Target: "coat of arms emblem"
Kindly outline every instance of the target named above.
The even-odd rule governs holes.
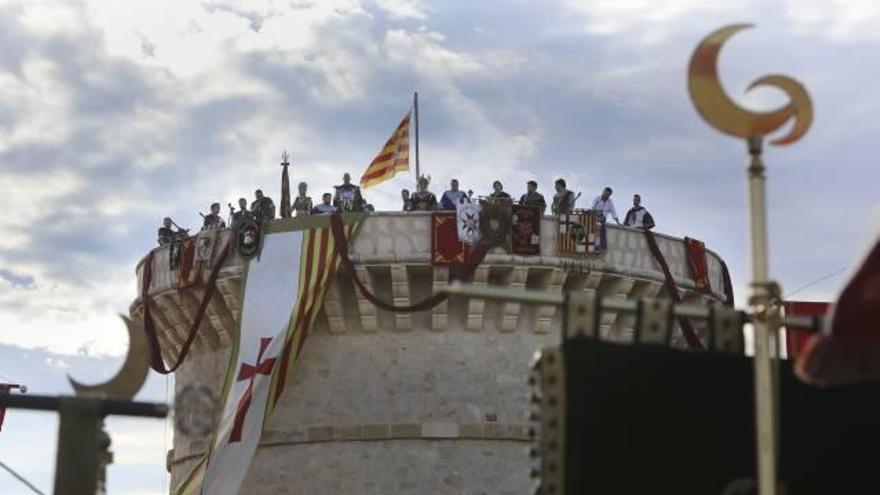
[[[252,258],[259,253],[261,242],[261,230],[260,226],[252,216],[245,216],[239,223],[236,228],[237,250],[240,257],[246,259]]]

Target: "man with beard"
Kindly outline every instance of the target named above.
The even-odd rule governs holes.
[[[649,230],[656,226],[652,216],[645,207],[641,206],[641,198],[639,194],[635,194],[633,197],[633,207],[627,212],[624,223],[625,226]]]

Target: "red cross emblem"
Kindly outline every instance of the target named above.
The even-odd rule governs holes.
[[[237,381],[249,380],[247,387],[244,394],[238,404],[234,420],[233,428],[229,439],[229,443],[239,442],[241,438],[243,423],[251,403],[253,391],[254,380],[258,374],[269,375],[277,359],[273,358],[262,360],[264,352],[269,345],[272,339],[271,337],[265,337],[260,339],[260,346],[256,362],[253,366],[243,362],[239,371]]]

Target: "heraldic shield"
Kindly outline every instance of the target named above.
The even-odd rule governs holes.
[[[252,258],[259,253],[262,238],[261,233],[261,225],[251,216],[247,216],[241,220],[236,228],[237,250],[238,254],[241,258],[248,259]]]
[[[480,232],[480,242],[490,248],[495,247],[501,247],[510,252],[512,221],[512,211],[510,203],[504,204],[487,204],[483,205],[480,211],[480,220],[479,224]]]
[[[575,257],[601,253],[603,248],[601,241],[601,229],[604,228],[604,224],[600,226],[597,213],[592,210],[578,210],[569,214],[562,214],[558,216],[558,228],[557,248],[560,256]]]

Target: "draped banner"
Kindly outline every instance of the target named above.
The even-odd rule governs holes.
[[[432,264],[439,266],[460,265],[465,263],[469,252],[469,247],[460,240],[459,235],[458,224],[456,212],[452,211],[448,212],[436,212],[432,214],[432,235],[431,239],[432,245]]]
[[[691,272],[692,278],[698,291],[708,294],[712,292],[709,277],[706,256],[705,244],[701,241],[688,237],[684,237],[684,244],[688,262]]]
[[[512,209],[513,215],[512,244],[512,251],[515,254],[526,255],[536,255],[540,254],[540,231],[541,211],[539,206],[513,205]]]
[[[178,277],[178,289],[184,289],[196,286],[200,283],[202,276],[200,270],[195,266],[196,236],[184,238],[181,243],[180,252],[180,259]]]
[[[682,300],[673,276],[651,230],[647,229],[642,229],[642,231],[649,249],[664,275],[664,282],[670,297],[675,304],[680,304]],[[683,335],[689,347],[697,349],[703,349],[703,346],[688,318],[683,317],[679,317],[678,320]]]
[[[265,237],[260,257],[249,262],[243,276],[244,282],[238,339],[233,348],[224,386],[223,407],[220,421],[205,459],[200,461],[174,493],[231,494],[238,494],[259,443],[263,428],[284,388],[289,368],[296,360],[321,307],[328,287],[339,263],[338,246],[329,226],[313,230],[271,233]],[[345,227],[345,236],[350,238],[357,224],[353,222]]]
[[[489,203],[481,205],[479,225],[480,235],[479,242],[490,248],[499,247],[510,253],[511,248],[512,212],[510,203]]]

